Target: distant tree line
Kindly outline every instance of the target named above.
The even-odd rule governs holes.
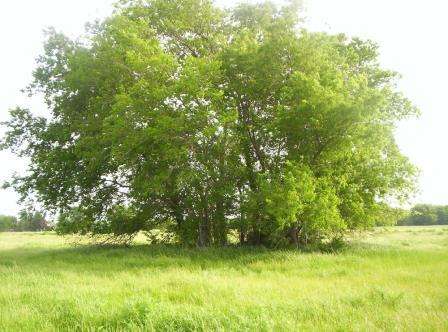
[[[440,206],[442,205],[418,204],[413,207],[406,216],[398,220],[397,226],[398,225],[402,226],[407,225],[448,225],[448,205]]]
[[[18,217],[4,215],[0,215],[0,232],[23,232],[44,231],[51,230],[52,226],[51,222],[47,219],[44,213],[39,211],[33,211],[24,209],[20,211]]]

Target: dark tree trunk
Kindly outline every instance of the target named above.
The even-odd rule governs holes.
[[[214,222],[214,226],[213,230],[215,243],[219,245],[226,245],[227,243],[227,227],[225,218],[224,205],[223,198],[221,197],[219,198],[216,204],[216,213]]]
[[[297,249],[299,246],[299,235],[300,229],[298,226],[294,226],[290,228],[289,228],[287,232],[286,236],[288,239],[290,244],[295,246]]]
[[[257,160],[260,165],[261,170],[264,174],[265,170],[264,161],[262,157],[261,149],[256,140],[255,134],[251,128],[250,109],[250,102],[242,100],[238,108],[238,116],[241,127],[242,144],[246,167],[246,175],[250,190],[254,193],[258,193],[257,172],[256,166]],[[247,242],[253,245],[258,245],[262,244],[262,238],[260,228],[262,217],[261,210],[262,212],[262,202],[257,202],[257,208],[249,215],[252,230],[247,235]]]
[[[204,247],[210,245],[210,230],[208,225],[206,224],[199,224],[198,235],[198,246]]]
[[[208,200],[206,192],[205,192],[201,195],[202,211],[202,217],[200,221],[199,220],[198,233],[198,245],[201,246],[209,246],[211,243],[211,232],[209,210]]]
[[[259,229],[254,227],[248,236],[248,242],[252,245],[256,246],[261,244],[261,234]]]

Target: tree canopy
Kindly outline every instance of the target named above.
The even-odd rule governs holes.
[[[397,74],[381,68],[378,61],[378,47],[374,42],[338,35],[309,32],[300,28],[296,1],[280,9],[269,2],[254,5],[242,4],[230,10],[222,10],[209,0],[133,0],[120,2],[114,14],[102,22],[89,25],[83,38],[72,40],[53,30],[48,31],[44,54],[40,56],[29,93],[42,93],[51,114],[50,118],[35,117],[29,109],[12,109],[2,146],[30,159],[28,174],[14,178],[10,183],[24,198],[31,194],[45,207],[62,213],[60,229],[66,232],[131,236],[142,230],[161,228],[174,233],[181,243],[202,245],[225,245],[229,234],[237,234],[241,243],[276,245],[287,243],[298,245],[339,237],[347,231],[369,227],[384,219],[392,200],[406,200],[414,188],[415,169],[399,151],[392,132],[398,120],[417,114],[416,108],[396,90]]]

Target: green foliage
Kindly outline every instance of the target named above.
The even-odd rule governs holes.
[[[45,216],[42,212],[29,209],[23,209],[19,212],[19,216],[13,231],[29,231],[33,232],[40,231],[45,231],[51,229],[51,223],[47,220]]]
[[[7,232],[12,231],[14,230],[17,223],[17,219],[13,216],[0,215],[0,232]]]
[[[17,218],[13,216],[6,216],[0,215],[0,232],[30,232],[43,231],[50,230],[52,227],[51,222],[47,220],[45,216],[42,212],[29,209],[24,209],[19,212],[19,217]]]
[[[413,207],[406,216],[402,217],[398,222],[398,225],[448,225],[448,206],[443,206],[424,204],[418,204]]]
[[[345,231],[373,227],[385,213],[389,200],[405,201],[414,188],[415,169],[399,151],[394,139],[393,130],[398,120],[415,115],[416,110],[395,88],[395,73],[381,69],[378,64],[378,47],[370,41],[299,30],[296,1],[281,9],[268,2],[252,5],[241,5],[229,11],[221,11],[210,1],[145,0],[119,2],[115,14],[101,23],[91,25],[84,38],[74,41],[52,30],[48,32],[45,52],[38,60],[30,93],[42,92],[51,112],[49,119],[34,117],[30,111],[19,108],[12,111],[2,145],[31,160],[29,174],[12,180],[11,185],[25,198],[32,194],[47,208],[65,214],[75,208],[82,216],[62,220],[59,231],[132,237],[140,230],[169,229],[183,244],[224,245],[230,232],[238,232],[241,243],[271,245],[292,244],[297,246],[314,242],[337,240]]]

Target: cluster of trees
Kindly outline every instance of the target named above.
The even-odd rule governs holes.
[[[32,160],[26,176],[16,177],[10,183],[24,198],[32,194],[47,208],[61,214],[58,230],[63,233],[110,234],[127,240],[141,230],[163,229],[174,234],[181,244],[224,245],[230,233],[238,235],[240,243],[273,245],[292,244],[297,246],[341,237],[347,230],[367,228],[388,219],[390,209],[387,202],[405,200],[414,189],[415,169],[399,151],[392,132],[398,120],[417,114],[417,109],[395,89],[396,73],[381,69],[378,63],[378,47],[373,42],[322,33],[313,33],[300,29],[296,1],[279,9],[269,2],[254,5],[242,4],[230,10],[222,10],[208,0],[164,0],[122,1],[117,6],[115,14],[102,22],[90,25],[84,38],[73,40],[50,29],[43,53],[28,92],[44,94],[51,118],[35,117],[28,109],[12,109],[2,146]]]
[[[0,215],[0,232],[4,232],[13,231],[15,226],[17,222],[17,218],[13,216]]]
[[[397,225],[440,225],[448,225],[448,206],[433,205],[427,204],[420,204],[414,206],[405,217],[398,220]]]
[[[44,214],[38,211],[32,211],[24,209],[25,210],[21,210],[18,217],[10,216],[0,215],[0,232],[7,232],[40,231],[44,231],[52,229],[51,222],[47,220]]]

